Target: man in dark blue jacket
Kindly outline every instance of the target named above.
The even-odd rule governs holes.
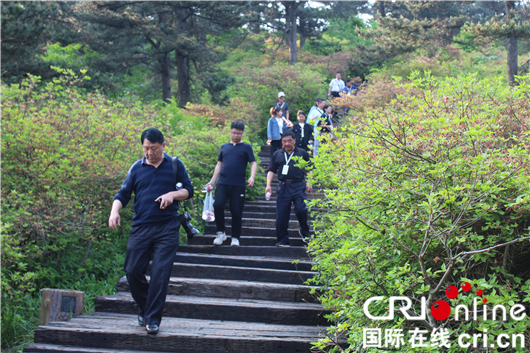
[[[169,280],[173,265],[173,260],[179,244],[179,236],[178,201],[193,197],[193,186],[182,162],[177,159],[177,182],[182,183],[183,187],[176,191],[175,179],[171,157],[164,153],[165,145],[163,134],[157,129],[150,128],[142,132],[141,137],[144,157],[132,165],[121,188],[114,198],[109,219],[109,227],[115,231],[120,223],[119,211],[130,201],[133,191],[135,195],[133,221],[128,243],[124,269],[130,286],[132,296],[139,308],[138,325],[146,325],[147,332],[151,334],[158,333],[164,307]],[[146,279],[145,274],[149,264],[151,251],[153,255],[150,283]]]

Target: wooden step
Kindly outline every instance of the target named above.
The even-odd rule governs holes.
[[[259,212],[247,211],[246,206],[243,215],[243,219],[271,219],[275,220],[276,218],[275,212],[275,208],[270,208],[269,212]],[[296,216],[293,211],[291,211],[290,218],[292,220],[296,220]],[[231,217],[231,215],[228,210],[225,213],[225,218],[227,217]]]
[[[236,280],[224,280],[197,278],[171,277],[167,294],[178,295],[204,297],[232,298],[237,299],[252,299],[289,302],[302,302],[317,303],[318,301],[315,295],[311,295],[310,291],[312,287],[304,285],[286,284]],[[116,290],[120,292],[129,292],[130,288],[125,276],[122,276],[116,285]]]
[[[329,325],[328,321],[323,316],[330,312],[323,309],[319,304],[240,299],[167,295],[164,310],[164,316],[161,327],[164,327],[164,318],[172,317],[208,320],[245,321],[273,324],[294,325]],[[120,292],[114,295],[106,296],[96,296],[95,305],[97,312],[109,312],[129,314],[137,314],[138,308],[130,293]]]
[[[278,258],[267,256],[235,256],[227,255],[205,254],[198,254],[177,252],[174,261],[182,263],[190,263],[205,264],[225,266],[236,266],[277,269],[305,271],[311,271],[313,263],[307,258],[302,260],[278,257]]]
[[[198,320],[191,319],[165,317],[161,324],[160,333],[155,336],[146,334],[145,328],[137,326],[137,315],[97,312],[89,315],[74,318],[67,322],[54,322],[47,326],[40,326],[35,331],[35,344],[57,344],[67,346],[114,349],[123,352],[127,350],[146,352],[211,353],[279,353],[310,352],[311,342],[316,341],[320,335],[321,328],[308,326],[267,324],[248,322]]]
[[[240,239],[240,245],[253,246],[274,246],[277,242],[276,237],[266,236],[242,236]],[[210,234],[204,235],[196,235],[187,245],[212,245],[216,235]],[[305,242],[303,241],[301,237],[294,237],[290,239],[290,246],[306,246]],[[222,245],[231,245],[231,237],[227,237],[227,238]]]
[[[107,348],[100,348],[84,347],[64,345],[57,344],[35,343],[30,343],[24,348],[23,353],[52,353],[56,352],[71,353],[138,353],[138,350],[130,350]],[[152,353],[155,351],[141,351],[147,353]],[[168,352],[155,352],[158,353],[170,353]]]
[[[203,246],[197,245],[193,246],[183,245],[179,247],[178,252],[185,253],[193,253],[212,254],[225,255],[248,256],[267,256],[288,258],[307,259],[309,258],[305,247],[272,247],[250,246],[241,246],[237,247],[233,246]]]
[[[174,262],[171,276],[194,278],[202,278],[253,281],[292,284],[302,284],[306,281],[314,276],[317,272],[307,271],[298,271],[248,267],[222,266],[203,264],[191,264]],[[149,275],[151,267],[149,266],[147,272]]]
[[[241,231],[241,237],[243,240],[245,236],[258,236],[271,237],[276,238],[276,231],[275,226],[267,228],[261,227],[256,227],[242,226]],[[289,239],[300,239],[299,231],[298,227],[294,229],[288,229]],[[215,223],[209,223],[206,225],[205,232],[207,234],[215,234],[217,230]],[[231,235],[232,233],[231,225],[226,223],[225,227],[225,231],[227,235]]]
[[[243,217],[242,222],[242,227],[259,228],[276,228],[276,219],[251,218]],[[290,219],[289,222],[288,228],[292,230],[297,230],[300,226],[298,221],[295,216],[295,219]],[[225,225],[229,227],[232,223],[232,216],[225,216]]]

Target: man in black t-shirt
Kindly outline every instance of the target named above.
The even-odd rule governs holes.
[[[295,213],[300,225],[299,233],[306,242],[309,238],[308,211],[305,202],[306,198],[306,191],[310,193],[313,187],[305,182],[305,172],[294,164],[297,164],[291,157],[299,157],[310,163],[309,156],[306,151],[300,148],[296,147],[296,140],[293,131],[286,131],[282,137],[282,143],[284,147],[274,153],[271,160],[268,168],[266,192],[271,192],[271,184],[274,174],[278,174],[279,184],[276,193],[276,231],[278,243],[275,246],[285,247],[290,246],[289,241],[288,227],[290,215],[291,203],[294,204]]]
[[[224,212],[226,202],[230,199],[230,210],[232,218],[232,225],[231,246],[239,246],[239,239],[241,234],[242,218],[245,196],[245,186],[252,187],[254,184],[255,177],[257,170],[257,165],[251,145],[242,142],[242,138],[244,133],[244,124],[240,121],[234,121],[231,125],[230,136],[231,134],[231,142],[222,145],[219,152],[218,161],[211,180],[206,186],[207,190],[213,188],[218,177],[219,181],[215,192],[214,211],[217,230],[216,237],[213,242],[214,245],[220,245],[226,240]],[[246,178],[246,173],[247,163],[251,164],[251,175],[247,183]]]

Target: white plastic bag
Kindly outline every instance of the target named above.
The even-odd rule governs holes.
[[[215,220],[214,207],[214,201],[211,190],[210,192],[207,192],[203,207],[202,218],[207,222],[214,222]]]

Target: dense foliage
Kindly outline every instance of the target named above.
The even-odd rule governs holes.
[[[147,126],[159,127],[168,139],[168,153],[180,156],[198,189],[211,177],[220,144],[228,141],[228,124],[236,119],[246,122],[245,141],[260,149],[271,107],[280,91],[285,92],[293,122],[298,109],[309,110],[318,95],[326,96],[329,81],[339,69],[345,77],[359,77],[364,81],[359,95],[334,101],[335,109],[350,109],[351,124],[336,144],[328,143],[321,149],[337,149],[317,162],[316,180],[330,188],[328,205],[333,211],[318,223],[330,230],[320,234],[313,246],[315,260],[329,291],[323,296],[324,304],[337,309],[338,329],[349,329],[352,347],[359,343],[357,328],[368,323],[358,310],[358,302],[366,297],[358,288],[408,293],[436,290],[443,264],[449,269],[448,250],[465,251],[525,235],[528,203],[526,159],[516,151],[527,147],[528,75],[515,90],[509,90],[498,80],[482,81],[498,75],[511,78],[518,59],[520,76],[529,71],[528,3],[499,1],[347,2],[151,2],[147,1],[49,2],[5,1],[1,3],[2,56],[2,350],[25,340],[37,323],[40,287],[51,286],[84,290],[89,311],[93,296],[111,293],[122,266],[132,210],[129,206],[122,217],[124,225],[117,233],[106,230],[110,202],[132,161],[141,156],[137,134]],[[520,295],[529,287],[515,278],[528,279],[524,259],[529,247],[515,244],[462,259],[471,267],[464,271],[454,260],[451,274],[443,278],[444,285],[465,275],[490,290],[508,285]],[[389,233],[418,255],[418,232],[426,226],[418,215],[446,211],[465,210],[461,218],[472,220],[482,207],[485,216],[444,245],[434,238],[423,255],[428,277],[416,275],[421,263],[389,238]],[[201,228],[199,195],[186,206],[196,218],[194,226]],[[435,227],[448,227],[454,219],[447,215],[438,217]],[[466,142],[482,146],[488,154],[473,154]],[[477,201],[463,192],[477,192],[479,186],[485,197]],[[495,278],[476,275],[478,270],[491,275],[497,266],[501,264]],[[264,191],[255,186],[247,193],[252,197]],[[405,141],[407,148],[390,146]],[[466,115],[461,125],[457,112]],[[419,73],[409,85],[409,75]],[[480,178],[465,173],[473,169]],[[70,70],[84,73],[77,78]],[[500,151],[502,144],[513,148]],[[460,330],[470,330],[467,322]],[[376,167],[387,169],[381,175]]]
[[[387,103],[370,99],[376,86],[351,100],[351,124],[344,128],[337,142],[324,144],[315,162],[314,181],[327,186],[327,200],[312,203],[330,209],[315,223],[320,230],[310,246],[319,275],[316,281],[322,284],[322,303],[335,311],[330,317],[337,322],[331,332],[347,331],[349,345],[348,352],[362,351],[363,327],[412,330],[415,324],[429,331],[441,327],[448,328],[453,337],[487,329],[490,335],[525,333],[530,323],[528,315],[523,321],[508,320],[501,325],[496,321],[482,319],[456,322],[453,315],[447,321],[437,321],[430,315],[422,322],[407,321],[400,314],[392,321],[371,321],[363,314],[363,304],[372,296],[405,296],[413,299],[412,313],[420,314],[419,297],[427,297],[427,309],[439,298],[472,307],[473,294],[450,300],[444,294],[449,284],[458,287],[467,280],[475,289],[483,289],[489,305],[523,303],[529,308],[530,275],[528,257],[530,250],[530,86],[522,81],[518,89],[507,88],[500,78],[479,80],[471,75],[452,78],[436,78],[414,74],[409,81],[395,83],[386,89]],[[454,341],[450,349],[402,347],[403,351],[464,352]],[[386,315],[389,304],[386,300],[370,307],[372,315]],[[332,338],[319,341],[319,346],[333,346]]]
[[[163,130],[168,144],[167,153],[181,157],[184,162],[195,186],[200,189],[210,178],[216,163],[219,146],[228,141],[228,130],[225,126],[234,119],[218,121],[207,115],[186,115],[174,103],[162,107],[127,101],[113,101],[98,93],[87,93],[83,87],[90,77],[58,69],[60,76],[51,82],[42,83],[38,77],[31,76],[21,84],[3,88],[2,93],[3,130],[2,197],[2,345],[4,349],[24,338],[38,323],[39,289],[47,287],[85,290],[87,296],[86,310],[92,310],[94,296],[110,294],[122,270],[128,231],[132,217],[132,202],[122,213],[122,225],[117,232],[109,232],[107,222],[112,198],[119,188],[132,162],[142,156],[138,138],[142,130],[150,126],[157,126]],[[201,206],[200,201],[185,206],[196,218],[193,225],[204,229],[198,210]],[[262,191],[254,188],[249,193],[250,198]],[[209,123],[222,125],[221,129],[211,129]],[[247,134],[252,137],[252,128]]]

